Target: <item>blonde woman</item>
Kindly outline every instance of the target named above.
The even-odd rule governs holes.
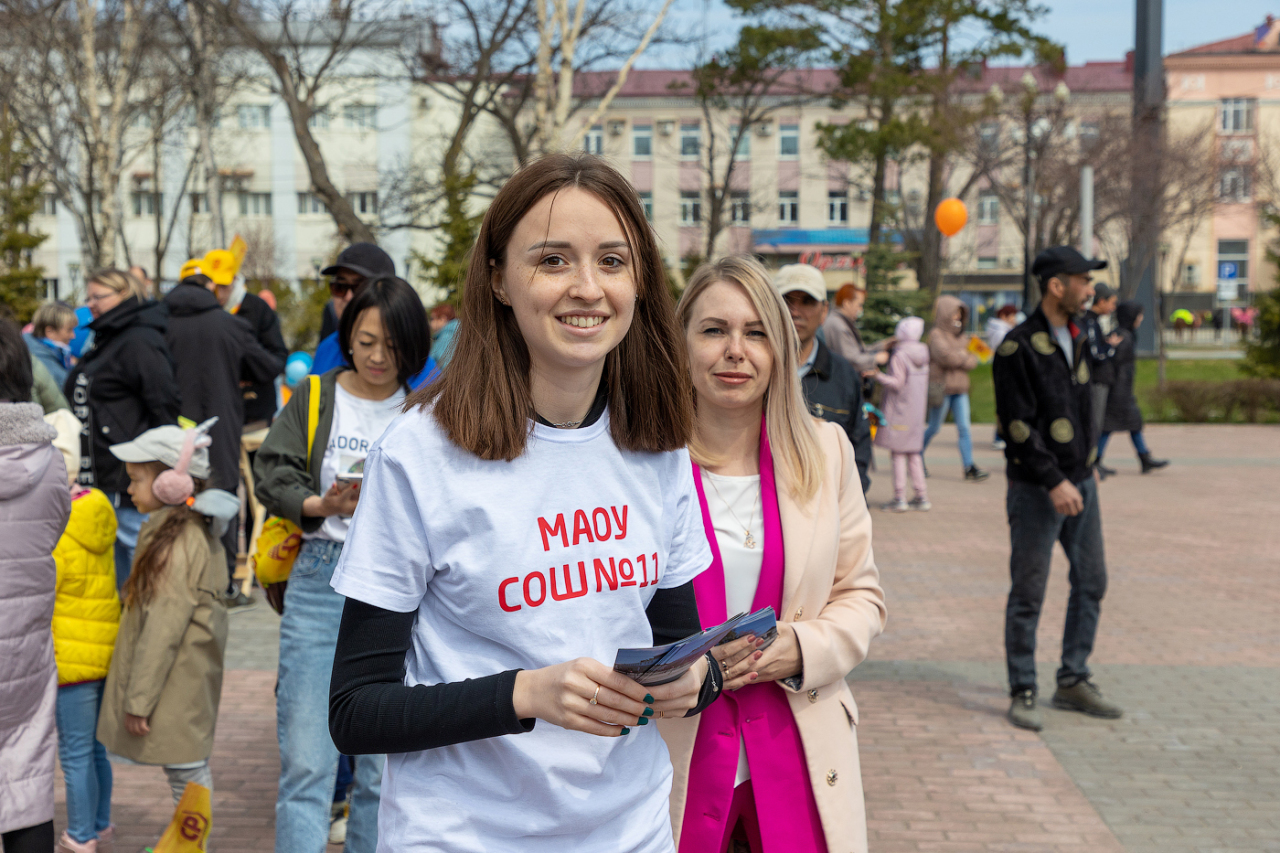
[[[714,564],[694,581],[700,619],[708,627],[734,613],[772,606],[778,618],[777,639],[765,648],[763,639],[745,637],[716,650],[727,692],[698,718],[659,720],[676,770],[670,806],[680,851],[721,851],[743,835],[754,853],[866,850],[866,830],[855,729],[858,712],[844,676],[866,657],[870,641],[884,628],[885,606],[871,547],[871,526],[851,445],[841,428],[808,415],[798,379],[798,342],[786,307],[761,265],[749,258],[730,257],[695,271],[677,309],[689,349],[696,410],[691,452],[704,526],[713,551]]]
[[[79,484],[103,490],[114,505],[118,522],[114,564],[119,588],[128,578],[139,530],[146,517],[135,508],[126,490],[130,482],[123,464],[108,451],[111,445],[133,440],[148,429],[176,423],[179,411],[179,394],[172,357],[164,336],[168,326],[168,311],[163,305],[146,300],[140,282],[130,273],[113,268],[96,272],[86,283],[86,304],[95,319],[88,325],[94,334],[93,343],[68,375],[63,389],[75,416],[83,423]]]

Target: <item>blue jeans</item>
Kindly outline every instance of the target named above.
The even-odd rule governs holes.
[[[117,533],[114,554],[118,589],[122,589],[129,576],[140,529],[148,517],[132,506],[120,506],[121,498],[128,496],[115,492],[105,493],[115,508],[117,523]]]
[[[342,544],[320,539],[305,541],[296,559],[286,591],[280,630],[280,647],[277,689],[277,725],[281,767],[276,808],[276,853],[323,853],[327,843],[339,753],[332,740],[328,725],[329,689],[337,636],[345,599],[329,586]],[[355,756],[346,847],[352,853],[375,853],[377,845],[377,819],[381,780],[385,756]]]
[[[67,820],[66,832],[75,842],[86,843],[110,826],[112,782],[113,777],[104,746],[96,740],[96,730],[105,681],[99,680],[58,687],[55,713],[57,730],[59,759],[65,776]]]
[[[1036,688],[1035,648],[1038,623],[1045,596],[1054,542],[1060,542],[1068,558],[1070,590],[1063,636],[1061,664],[1056,677],[1059,686],[1069,687],[1091,676],[1086,662],[1092,651],[1100,615],[1100,603],[1106,591],[1107,580],[1098,494],[1093,476],[1077,484],[1084,502],[1081,514],[1070,518],[1056,513],[1046,488],[1016,480],[1008,480],[1007,511],[1011,534],[1011,586],[1006,609],[1005,635],[1007,666],[1012,693]]]
[[[944,423],[949,409],[953,415],[958,432],[958,440],[959,448],[965,470],[973,466],[972,440],[970,430],[970,402],[968,393],[947,395],[940,406],[930,409],[928,416],[928,425],[924,436],[923,447],[926,450],[932,440]]]
[[[1141,430],[1130,432],[1131,441],[1136,452],[1141,456],[1149,453],[1149,449],[1146,444],[1145,439]],[[1100,461],[1103,457],[1111,436],[1111,432],[1103,432],[1099,438],[1097,450]]]

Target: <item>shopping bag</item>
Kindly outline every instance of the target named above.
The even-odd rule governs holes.
[[[205,850],[211,826],[211,795],[209,789],[193,782],[188,782],[169,825],[153,849],[153,853],[191,853]]]

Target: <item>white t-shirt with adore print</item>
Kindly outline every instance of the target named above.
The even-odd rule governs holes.
[[[535,424],[524,454],[511,462],[482,460],[452,444],[431,414],[415,410],[398,417],[367,457],[363,493],[331,584],[341,594],[391,611],[418,612],[406,665],[406,685],[450,683],[518,668],[530,670],[586,656],[611,666],[618,648],[651,646],[653,636],[644,610],[657,590],[687,583],[711,564],[687,451],[647,454],[620,451],[610,436],[608,411],[592,426],[568,431]],[[424,751],[388,755],[381,791],[379,851],[421,850],[478,853],[518,850],[524,853],[671,853],[673,846],[668,804],[673,769],[656,726],[634,726],[626,737],[606,738],[570,731],[539,719],[533,731]]]

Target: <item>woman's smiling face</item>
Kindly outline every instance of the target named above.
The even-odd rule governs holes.
[[[596,196],[584,190],[572,187],[546,196],[533,205],[516,226],[506,250],[505,266],[493,270],[492,285],[497,297],[511,306],[536,371],[553,374],[603,366],[604,357],[623,340],[632,323],[637,292],[634,258],[626,232],[611,209]]]

